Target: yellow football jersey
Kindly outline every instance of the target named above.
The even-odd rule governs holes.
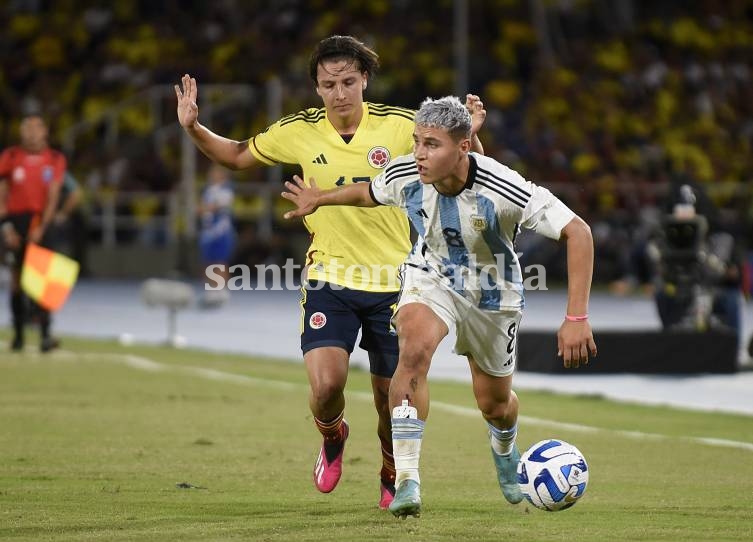
[[[270,166],[279,163],[298,164],[303,168],[302,177],[307,181],[313,177],[320,188],[329,189],[349,183],[369,182],[395,157],[413,152],[414,110],[364,102],[362,120],[351,140],[346,143],[327,118],[325,108],[312,108],[284,117],[249,141],[249,149],[258,160]],[[322,207],[304,219],[305,224],[313,238],[307,255],[308,277],[364,291],[387,292],[399,290],[396,271],[410,250],[409,225],[403,212],[393,207],[362,208],[342,206]]]

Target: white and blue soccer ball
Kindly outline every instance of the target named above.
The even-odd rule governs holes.
[[[560,440],[549,439],[538,442],[532,446],[522,455],[517,467],[518,482],[523,495],[534,506],[545,511],[560,511],[572,506],[584,495],[589,479],[589,471],[585,458],[575,446]]]

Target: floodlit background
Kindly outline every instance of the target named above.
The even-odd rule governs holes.
[[[125,341],[162,341],[169,332],[166,311],[145,308],[139,296],[141,281],[152,277],[180,279],[201,288],[196,239],[196,198],[205,184],[209,163],[185,137],[176,120],[173,86],[185,72],[198,78],[201,121],[216,132],[240,140],[253,136],[282,115],[320,104],[307,73],[307,55],[318,40],[334,33],[353,34],[377,49],[383,69],[368,87],[367,100],[415,108],[424,97],[473,92],[482,96],[489,114],[481,137],[487,153],[552,190],[591,224],[597,246],[592,316],[595,329],[661,329],[653,297],[657,277],[650,242],[661,238],[661,222],[671,210],[677,188],[688,183],[699,195],[699,207],[713,232],[733,241],[726,257],[739,273],[713,284],[733,292],[741,308],[739,364],[746,368],[751,330],[751,291],[753,258],[753,2],[562,1],[534,0],[345,1],[90,2],[17,0],[3,3],[0,39],[0,149],[18,142],[18,120],[24,112],[41,111],[51,125],[52,145],[64,151],[86,197],[73,221],[66,251],[82,263],[82,277],[54,328],[65,334],[118,337]],[[296,292],[235,292],[226,307],[207,313],[194,305],[177,316],[177,332],[186,345],[297,358],[299,354]],[[258,168],[234,174],[236,194],[234,213],[240,236],[233,264],[281,264],[291,257],[301,265],[309,237],[300,224],[283,222],[281,215],[290,204],[278,197],[282,181],[297,171],[293,168]],[[523,264],[544,263],[551,293],[531,293],[525,325],[554,332],[561,317],[565,260],[557,244],[522,236]],[[447,363],[452,377],[465,378],[465,366],[445,348],[438,357],[437,372]],[[616,376],[585,379],[601,390],[624,387]],[[678,381],[668,378],[656,384],[659,399]],[[719,407],[730,392],[723,389],[708,408]],[[730,376],[736,387],[748,374]],[[1,311],[0,322],[8,324],[8,311]]]

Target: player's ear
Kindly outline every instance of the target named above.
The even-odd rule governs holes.
[[[363,79],[362,88],[364,91],[367,87],[368,81],[368,75],[365,71],[362,75],[363,75]]]

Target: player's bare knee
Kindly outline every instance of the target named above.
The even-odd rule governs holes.
[[[493,396],[477,397],[476,399],[478,407],[485,419],[489,420],[507,418],[515,407],[511,393],[504,396]]]
[[[437,346],[431,341],[416,338],[413,340],[401,343],[401,349],[399,365],[404,370],[408,370],[413,373],[426,373],[428,371],[432,357]]]
[[[325,379],[319,381],[311,386],[311,393],[317,405],[321,406],[325,406],[333,401],[337,400],[342,396],[344,389],[344,385],[334,380]]]
[[[398,334],[400,338],[400,348],[399,367],[403,370],[409,370],[412,372],[428,372],[429,367],[439,341],[435,339],[432,335],[416,326],[412,323],[398,328]]]
[[[408,338],[412,342],[429,338],[438,342],[447,332],[445,324],[438,318],[430,308],[420,304],[409,304],[398,311],[396,319],[396,327],[398,335],[401,339]]]

